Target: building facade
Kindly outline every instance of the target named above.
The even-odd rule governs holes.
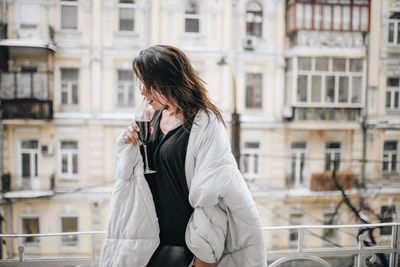
[[[335,176],[354,205],[371,208],[370,215],[365,210],[361,215],[372,221],[397,221],[396,212],[399,208],[400,135],[399,126],[399,44],[400,10],[399,1],[337,0],[208,0],[204,1],[186,0],[58,0],[2,0],[0,7],[0,53],[2,128],[2,207],[7,223],[3,224],[3,231],[10,233],[67,232],[105,229],[115,167],[114,145],[117,135],[132,121],[135,107],[142,99],[131,71],[132,60],[142,49],[155,44],[170,44],[181,48],[189,57],[198,74],[207,84],[210,96],[223,111],[230,132],[231,113],[236,109],[241,116],[240,163],[241,170],[255,198],[265,225],[357,223],[361,220],[343,204],[341,193],[333,183]],[[51,239],[26,238],[13,243],[7,239],[7,256],[16,255],[18,243],[24,244],[28,255],[90,254],[90,240],[74,236]],[[308,245],[331,245],[355,242],[355,233],[327,232],[309,233]],[[265,237],[269,248],[288,248],[297,242],[296,232],[277,232]],[[381,230],[382,241],[389,233]]]

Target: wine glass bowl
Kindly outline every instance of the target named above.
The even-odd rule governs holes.
[[[145,98],[143,102],[136,110],[135,115],[135,121],[137,125],[139,128],[138,136],[143,146],[144,156],[144,173],[147,174],[155,173],[156,171],[152,170],[149,168],[147,152],[147,142],[149,141],[150,137],[150,126],[151,118],[153,113],[151,107],[149,103]]]

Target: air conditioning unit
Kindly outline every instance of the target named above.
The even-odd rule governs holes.
[[[285,120],[292,120],[293,118],[293,107],[289,106],[284,106],[282,111],[282,115]]]
[[[252,36],[247,36],[246,38],[245,36],[244,43],[244,50],[249,51],[254,51],[256,43],[255,44],[256,40],[256,37]]]
[[[49,156],[53,155],[54,151],[53,145],[49,144],[44,144],[42,145],[41,146],[41,151],[43,155]]]

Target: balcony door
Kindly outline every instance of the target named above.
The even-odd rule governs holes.
[[[291,187],[295,187],[295,188],[304,186],[305,184],[305,170],[306,148],[306,143],[304,142],[295,142],[291,144],[291,167],[290,180],[289,182]]]
[[[21,141],[20,150],[20,162],[21,184],[21,190],[31,190],[38,189],[39,185],[38,169],[39,149],[38,141],[35,139],[27,139]]]

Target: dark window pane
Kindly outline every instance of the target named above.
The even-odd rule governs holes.
[[[389,23],[389,28],[388,37],[388,41],[389,43],[393,43],[394,41],[394,25],[396,24],[392,23]]]
[[[185,32],[192,33],[198,33],[199,31],[199,19],[195,18],[186,18],[185,21]]]
[[[297,92],[297,100],[300,102],[307,102],[307,76],[305,75],[298,75],[297,84],[298,89]]]
[[[385,141],[384,144],[384,150],[387,151],[385,150],[390,151],[396,151],[397,149],[397,141]]]
[[[312,76],[312,93],[311,91],[312,102],[321,102],[321,76]]]
[[[63,156],[62,154],[62,166],[61,166],[62,168],[61,172],[64,173],[68,173],[68,156],[64,154]]]
[[[386,92],[386,108],[390,108],[391,106],[391,92]]]
[[[134,9],[132,8],[120,8],[119,10],[120,14],[119,23],[119,30],[122,31],[133,31],[134,29]]]
[[[22,176],[25,177],[30,177],[31,175],[30,158],[30,154],[28,153],[22,153]]]
[[[363,61],[360,59],[350,59],[350,71],[353,72],[362,72],[363,68]]]
[[[326,148],[329,149],[339,149],[341,148],[341,144],[338,142],[329,142],[326,144]]]
[[[327,76],[326,79],[326,89],[325,102],[329,103],[333,103],[335,100],[335,76]]]
[[[399,78],[388,78],[387,81],[387,86],[394,87],[399,87]]]
[[[339,102],[342,103],[347,103],[348,101],[348,90],[349,92],[348,83],[348,77],[339,77]]]
[[[362,84],[362,78],[360,77],[353,77],[352,84],[352,91],[351,102],[354,103],[361,103]]]
[[[400,94],[399,92],[395,92],[394,95],[394,106],[392,107],[396,108],[399,108],[399,102]]]
[[[62,5],[61,8],[61,20],[62,20],[61,24],[62,29],[77,29],[77,7],[75,6],[68,6]]]
[[[25,234],[39,234],[39,218],[23,218],[22,221],[22,233]],[[30,244],[39,242],[39,238],[37,237],[25,237],[24,240],[24,242]]]
[[[315,58],[315,70],[318,71],[328,71],[329,69],[329,58]]]
[[[346,71],[346,59],[337,58],[333,58],[332,61],[333,71],[338,71],[342,72]]]

